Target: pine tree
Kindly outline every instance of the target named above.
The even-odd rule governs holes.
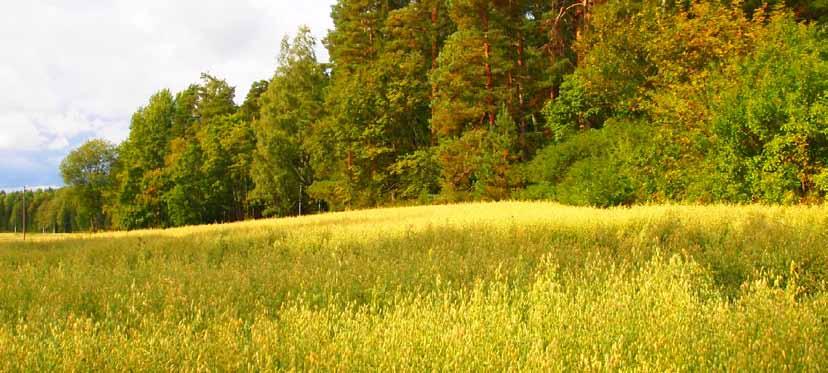
[[[461,199],[468,193],[483,190],[474,186],[480,178],[478,174],[481,170],[475,159],[488,156],[483,153],[493,150],[482,144],[488,136],[487,132],[495,131],[498,109],[509,110],[516,101],[513,71],[517,63],[512,57],[514,49],[509,36],[509,5],[486,0],[463,0],[452,2],[448,12],[458,29],[448,39],[437,60],[437,66],[431,74],[431,81],[436,86],[431,123],[441,140],[439,160],[443,168],[443,187],[449,193]]]
[[[387,38],[385,24],[391,12],[406,5],[405,1],[342,0],[335,6],[332,15],[336,28],[330,32],[325,42],[329,50],[333,64],[332,82],[325,100],[329,115],[320,123],[318,143],[334,160],[316,159],[317,168],[322,170],[318,182],[311,189],[314,196],[340,206],[371,206],[387,198],[392,181],[388,177],[388,168],[396,161],[399,125],[389,115],[388,80],[380,61]],[[410,138],[411,131],[407,130],[405,135]]]
[[[420,198],[436,192],[439,179],[435,167],[431,146],[436,144],[437,138],[430,125],[432,110],[431,102],[435,93],[434,86],[429,80],[429,74],[437,67],[437,59],[446,39],[454,30],[454,24],[448,16],[446,1],[440,0],[410,2],[406,7],[391,11],[383,29],[387,39],[374,69],[384,83],[385,106],[381,108],[385,122],[386,136],[392,149],[389,159],[393,164],[385,166],[386,184],[390,185],[386,200]]]

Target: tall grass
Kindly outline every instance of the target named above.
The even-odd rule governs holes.
[[[709,206],[658,206],[601,210],[540,203],[514,202],[387,209],[171,230],[52,237],[37,236],[27,243],[9,235],[0,239],[0,370],[256,370],[267,369],[376,370],[616,370],[819,370],[828,360],[828,301],[825,290],[828,267],[828,207]]]

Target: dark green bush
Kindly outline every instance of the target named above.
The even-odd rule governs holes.
[[[641,166],[648,162],[647,158],[648,148],[651,144],[648,138],[648,132],[655,129],[650,126],[639,123],[615,121],[608,121],[604,128],[586,131],[575,134],[568,141],[550,146],[542,150],[526,169],[527,176],[531,184],[522,197],[554,199],[566,204],[599,206],[603,207],[634,203],[646,196],[646,184],[642,182]]]

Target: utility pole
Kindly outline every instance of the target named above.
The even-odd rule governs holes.
[[[299,216],[302,216],[302,205],[303,187],[303,182],[300,181],[299,196]]]
[[[22,224],[23,234],[23,239],[25,242],[26,238],[26,230],[27,218],[26,214],[27,210],[26,203],[26,186],[24,186],[23,189],[23,197],[22,201],[23,209],[23,220]]]

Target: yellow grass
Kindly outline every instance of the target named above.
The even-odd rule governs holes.
[[[322,229],[327,232],[357,238],[361,235],[368,237],[380,235],[384,237],[416,232],[439,227],[459,228],[483,224],[494,228],[512,228],[519,225],[569,227],[589,227],[597,225],[622,225],[632,221],[647,221],[673,216],[694,225],[717,225],[728,222],[738,225],[747,222],[744,218],[759,215],[770,217],[776,222],[786,225],[795,225],[816,220],[828,219],[828,206],[796,206],[792,207],[755,205],[742,206],[726,205],[661,205],[600,209],[565,206],[550,202],[514,202],[469,203],[463,204],[373,209],[288,218],[266,219],[233,223],[193,226],[160,230],[141,230],[117,232],[65,234],[34,233],[27,236],[35,242],[69,239],[101,239],[131,237],[185,237],[199,234],[265,231],[276,228],[300,228],[306,230]],[[0,241],[22,241],[22,234],[0,233]]]
[[[0,236],[0,370],[272,370],[534,370],[815,370],[828,362],[828,299],[824,290],[828,272],[828,206],[649,206],[603,210],[534,202],[503,202],[383,209],[161,230],[65,235]]]

